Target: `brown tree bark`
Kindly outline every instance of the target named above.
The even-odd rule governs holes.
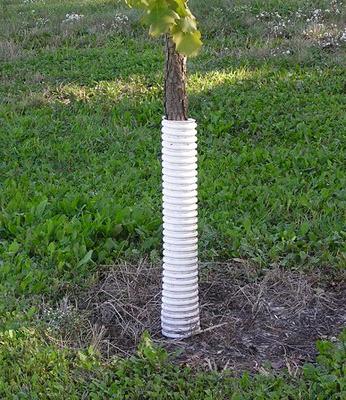
[[[188,119],[188,99],[186,91],[186,57],[180,54],[176,51],[176,47],[169,35],[166,35],[166,48],[165,55],[166,53],[164,91],[164,103],[166,119],[171,120],[183,121]]]

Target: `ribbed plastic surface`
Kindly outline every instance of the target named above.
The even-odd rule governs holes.
[[[197,220],[197,139],[196,124],[194,120],[182,121],[170,121],[164,119],[162,123],[162,162],[163,184],[163,282],[161,320],[162,334],[170,338],[180,338],[187,337],[199,331],[200,327],[199,312],[198,282],[198,253]]]

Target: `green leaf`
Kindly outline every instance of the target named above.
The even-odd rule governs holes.
[[[12,255],[15,255],[20,249],[20,245],[17,241],[13,241],[9,246],[8,248],[8,252]]]
[[[129,6],[131,8],[145,8],[149,6],[150,2],[151,1],[143,0],[125,0],[125,4]]]
[[[179,31],[175,31],[172,36],[176,46],[177,51],[182,54],[188,56],[196,56],[198,53],[202,45],[201,36],[200,32],[198,31],[187,33]]]
[[[79,262],[77,265],[77,269],[78,268],[86,264],[90,261],[92,256],[93,250],[89,250],[85,255]]]
[[[38,217],[42,216],[48,203],[48,199],[46,198],[40,202],[36,208],[35,213],[36,216]]]
[[[197,31],[197,26],[196,19],[192,16],[187,16],[185,17],[180,19],[179,22],[179,27],[183,33],[192,33],[196,31]]]
[[[167,2],[171,8],[172,8],[178,13],[180,17],[184,17],[188,15],[192,15],[188,7],[187,6],[187,1],[185,0],[167,0]]]
[[[180,16],[172,10],[168,8],[167,4],[163,1],[155,3],[154,7],[148,10],[147,13],[143,18],[143,22],[149,25],[150,27],[149,33],[153,36],[158,36],[165,33],[169,32],[172,26],[176,24],[176,21]]]
[[[300,227],[300,232],[302,236],[306,235],[310,228],[310,224],[307,222],[303,222]]]

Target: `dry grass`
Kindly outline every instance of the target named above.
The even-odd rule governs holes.
[[[15,41],[4,39],[6,40],[0,40],[0,62],[3,61],[10,61],[15,60],[23,56],[23,52],[20,46],[14,42]]]
[[[346,280],[343,274],[337,280],[331,276],[327,278],[319,272],[308,274],[277,269],[262,272],[239,260],[231,263],[202,265],[200,281],[202,332],[195,337],[182,341],[165,340],[160,333],[160,268],[142,262],[135,266],[128,264],[119,265],[104,273],[93,287],[72,299],[62,302],[51,314],[55,318],[45,318],[60,334],[60,342],[73,347],[95,346],[106,358],[113,355],[129,356],[134,353],[144,331],[149,331],[156,342],[177,354],[177,362],[207,369],[223,369],[263,371],[267,368],[280,369],[286,366],[293,374],[303,362],[313,360],[315,355],[314,342],[320,338],[333,339],[346,323]],[[64,315],[57,324],[57,315]]]

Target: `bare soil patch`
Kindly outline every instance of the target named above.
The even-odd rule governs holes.
[[[78,300],[80,312],[86,313],[91,327],[92,342],[106,355],[130,355],[134,353],[142,334],[145,330],[149,331],[155,341],[173,353],[177,362],[199,368],[262,371],[268,368],[276,369],[287,368],[293,375],[301,363],[315,360],[315,340],[320,339],[334,340],[336,336],[346,324],[346,283],[345,274],[340,272],[337,277],[319,271],[304,273],[279,269],[259,271],[243,262],[232,262],[223,264],[202,265],[200,281],[201,315],[202,332],[194,337],[180,341],[163,339],[160,333],[160,299],[161,269],[144,263],[135,266],[129,265],[120,265],[108,270],[92,288]]]

